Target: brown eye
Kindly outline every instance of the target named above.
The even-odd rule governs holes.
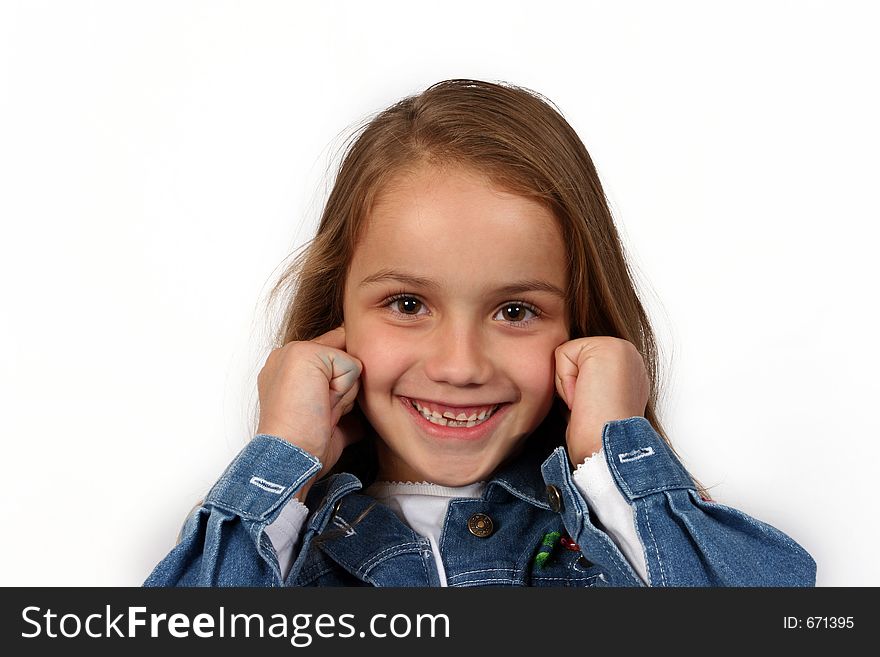
[[[494,319],[506,322],[511,326],[524,326],[529,324],[541,315],[541,311],[530,305],[523,302],[509,302],[500,308],[496,314]]]
[[[402,314],[416,314],[421,306],[421,301],[413,297],[403,297],[396,300],[397,308]]]
[[[521,321],[525,318],[525,313],[528,311],[525,307],[519,304],[507,304],[502,311],[502,312],[507,320],[516,322]]]

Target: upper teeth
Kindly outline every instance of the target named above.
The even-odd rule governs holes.
[[[446,411],[441,415],[438,411],[429,409],[423,406],[415,400],[411,400],[413,406],[428,420],[436,424],[444,426],[451,424],[454,426],[464,426],[471,427],[489,418],[499,406],[497,405],[485,408],[478,412],[474,411],[469,415],[463,412],[456,414],[450,411]]]

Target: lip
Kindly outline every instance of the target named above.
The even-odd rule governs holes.
[[[398,397],[404,407],[408,411],[418,428],[424,433],[437,439],[446,440],[478,441],[492,433],[500,421],[499,417],[505,415],[510,403],[508,402],[502,403],[489,419],[473,427],[449,427],[432,423],[425,419],[413,406],[410,399],[405,397]]]

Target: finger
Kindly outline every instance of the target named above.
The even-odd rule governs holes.
[[[313,339],[312,341],[320,344],[345,351],[345,331],[343,326],[339,326]]]
[[[556,353],[556,372],[555,379],[557,392],[571,410],[574,399],[575,388],[578,375],[578,365],[563,349]]]
[[[332,410],[332,420],[335,425],[340,421],[340,418],[350,412],[354,407],[360,385],[356,380],[353,385],[334,403]]]
[[[558,395],[568,406],[568,402],[565,397],[565,393],[564,388],[562,384],[562,380],[557,370],[554,374],[554,378],[555,388]]]
[[[360,360],[346,353],[335,352],[325,355],[329,359],[330,369],[330,389],[338,394],[343,394],[356,384],[363,370],[363,366]]]

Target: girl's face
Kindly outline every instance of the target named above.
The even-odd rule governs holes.
[[[412,174],[398,177],[378,198],[352,260],[345,286],[344,305],[346,351],[363,362],[359,405],[378,435],[379,479],[395,481],[426,481],[456,487],[489,478],[498,465],[521,444],[546,416],[554,400],[554,349],[568,339],[568,319],[566,315],[566,256],[562,236],[553,215],[535,201],[494,188],[476,174],[461,168],[446,170],[424,167]]]

